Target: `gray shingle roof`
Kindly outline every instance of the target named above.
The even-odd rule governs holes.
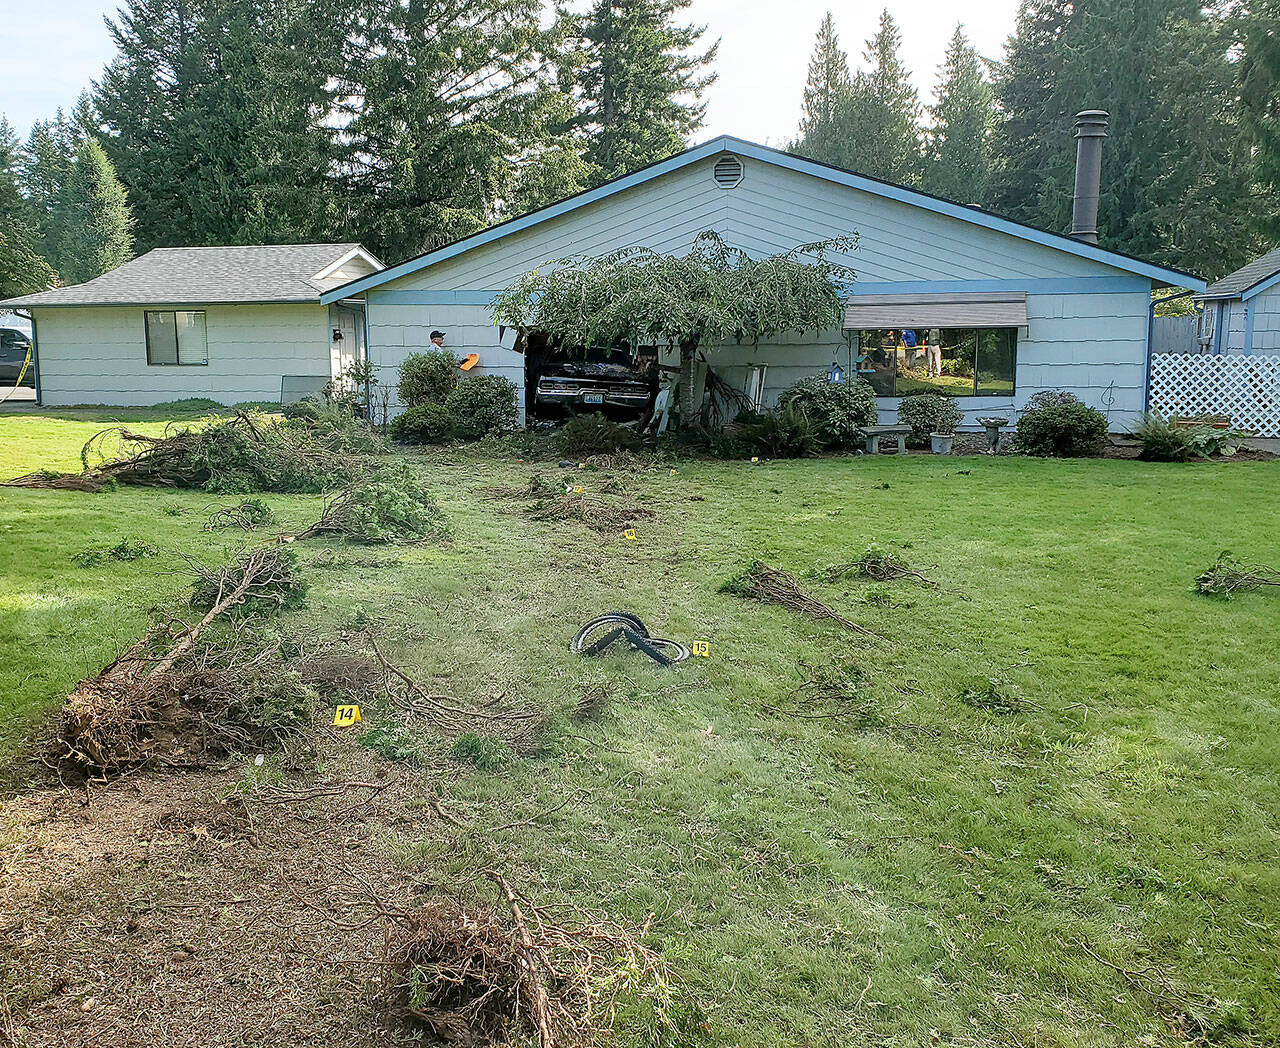
[[[335,281],[312,282],[312,278],[359,245],[327,244],[157,248],[83,284],[23,296],[0,303],[0,307],[169,304],[176,305],[269,302],[316,302],[321,292],[351,279],[347,276]]]
[[[1280,246],[1231,274],[1209,285],[1205,292],[1196,298],[1231,298],[1238,297],[1260,282],[1280,273]]]

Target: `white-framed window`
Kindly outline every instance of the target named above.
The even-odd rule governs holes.
[[[144,312],[147,360],[149,366],[204,366],[208,364],[206,325],[205,311],[149,311]]]
[[[1206,345],[1212,342],[1215,332],[1218,303],[1206,303],[1199,312],[1198,325],[1198,337],[1201,344]]]

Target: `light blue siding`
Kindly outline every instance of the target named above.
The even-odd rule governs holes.
[[[747,158],[742,184],[724,191],[712,181],[713,156],[401,276],[368,292],[371,357],[391,383],[405,354],[425,347],[432,327],[444,329],[455,353],[479,352],[482,368],[517,377],[521,358],[501,345],[485,304],[493,293],[533,267],[573,254],[596,254],[634,245],[666,252],[686,251],[701,230],[712,229],[754,256],[789,250],[799,244],[856,232],[861,244],[846,260],[856,274],[856,289],[904,285],[920,290],[1026,290],[1029,326],[1020,330],[1015,397],[961,399],[970,423],[977,414],[1012,414],[1040,389],[1065,388],[1110,414],[1115,429],[1126,429],[1143,409],[1150,280],[1094,259],[791,169]],[[848,365],[848,347],[842,332],[831,330],[776,339],[766,346],[716,346],[710,360],[729,382],[743,383],[750,363],[767,362],[766,404],[795,379],[827,369],[834,358]],[[896,417],[896,400],[880,402],[886,422]]]
[[[861,282],[945,280],[958,281],[1099,277],[1135,279],[1114,267],[895,201],[761,162],[745,161],[744,181],[734,190],[718,189],[710,175],[715,160],[707,159],[574,211],[555,221],[534,226],[382,285],[383,290],[499,288],[537,265],[572,254],[596,254],[626,246],[647,246],[666,253],[687,250],[700,230],[713,229],[731,243],[757,256],[785,251],[801,244],[857,231],[861,245],[845,259]]]
[[[1253,337],[1252,353],[1280,354],[1280,285],[1259,294],[1249,301],[1248,305],[1253,315],[1252,333]]]

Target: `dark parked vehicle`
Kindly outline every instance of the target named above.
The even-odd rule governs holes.
[[[598,412],[621,421],[643,418],[651,407],[657,386],[653,354],[644,352],[635,360],[628,349],[607,350],[567,351],[542,344],[536,338],[529,341],[527,356],[533,413],[540,418],[554,418],[572,414]]]
[[[0,382],[11,385],[17,381],[22,371],[31,347],[30,337],[19,329],[0,326]],[[33,369],[29,366],[23,379],[23,385],[33,385]]]
[[[633,368],[619,364],[596,363],[588,361],[567,362],[551,363],[543,368],[536,385],[536,404],[540,410],[550,407],[565,406],[577,410],[613,410],[632,415],[640,415],[649,404],[652,393],[650,380]]]

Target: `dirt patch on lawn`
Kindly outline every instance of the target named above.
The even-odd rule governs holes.
[[[384,856],[377,839],[420,816],[409,800],[427,795],[423,772],[383,762],[345,739],[320,777],[244,792],[245,772],[134,775],[85,790],[48,789],[0,801],[0,1042],[30,1048],[273,1045],[396,1045],[411,1040],[378,1000],[385,932],[376,922],[362,928],[338,927],[350,899],[373,889],[386,898],[405,898],[405,885]]]

